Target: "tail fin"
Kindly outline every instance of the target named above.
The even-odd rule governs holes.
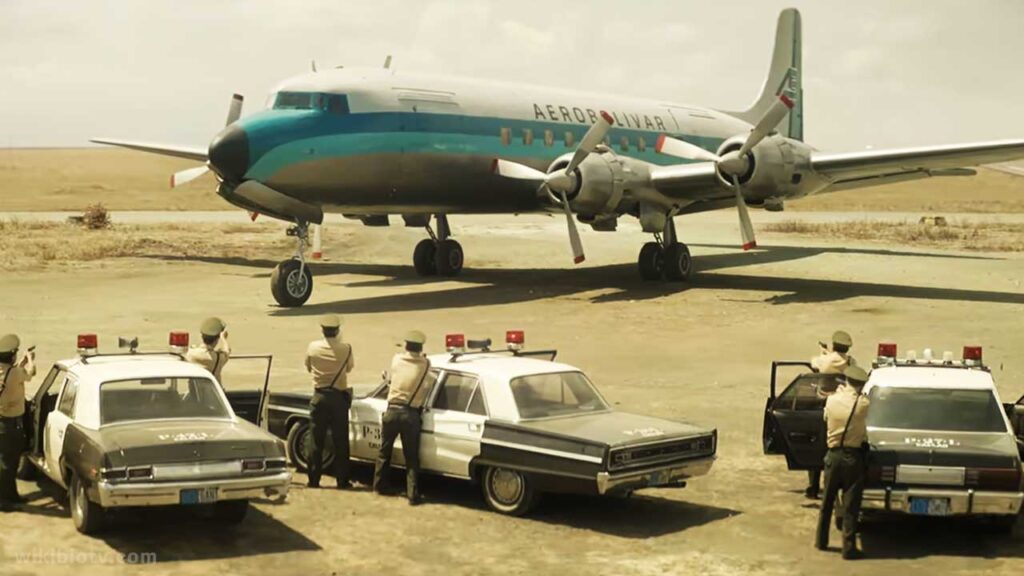
[[[724,112],[754,125],[762,117],[777,99],[778,94],[785,93],[795,100],[795,105],[790,112],[780,123],[776,130],[784,136],[798,140],[803,140],[803,107],[802,74],[801,19],[799,11],[793,7],[781,11],[778,19],[774,49],[770,69],[760,94],[751,107],[744,111]]]

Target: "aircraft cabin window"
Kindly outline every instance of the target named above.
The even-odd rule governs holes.
[[[500,129],[501,139],[501,143],[506,146],[510,145],[511,141],[511,132],[510,128],[504,127]]]
[[[554,143],[554,134],[552,130],[544,130],[544,143],[546,147],[551,147]]]
[[[644,138],[645,137],[639,136],[637,139],[637,148],[639,152],[644,152],[646,149],[646,142]]]
[[[629,150],[629,140],[628,136],[622,136],[620,139],[620,149],[625,152]]]
[[[570,147],[574,146],[575,142],[575,137],[574,133],[570,131],[566,131],[564,135],[564,143],[566,147]]]
[[[524,145],[532,145],[533,141],[533,133],[532,129],[523,129],[523,136],[522,140]]]

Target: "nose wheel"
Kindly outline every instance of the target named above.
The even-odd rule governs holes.
[[[313,288],[313,276],[304,259],[304,253],[308,245],[308,223],[302,222],[288,229],[287,234],[296,238],[297,245],[296,254],[291,259],[280,262],[273,270],[271,276],[271,291],[276,302],[282,307],[300,307],[310,298]]]
[[[462,271],[464,260],[464,253],[460,243],[450,238],[450,229],[446,215],[436,215],[437,225],[437,232],[428,224],[426,229],[431,238],[422,240],[416,245],[413,256],[414,268],[419,276],[456,276]]]
[[[644,244],[639,254],[638,263],[641,278],[646,281],[658,281],[664,279],[672,281],[687,281],[692,273],[693,262],[687,245],[677,241],[676,233],[673,220],[670,216],[666,222],[664,235],[655,235],[656,241]]]

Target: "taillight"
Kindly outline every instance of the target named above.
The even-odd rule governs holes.
[[[287,462],[283,459],[279,460],[266,460],[265,466],[267,470],[279,470],[287,468]]]
[[[965,472],[965,485],[984,490],[1011,491],[1019,491],[1021,487],[1021,470],[1018,468],[968,468]]]
[[[896,466],[891,466],[870,465],[867,470],[866,478],[868,482],[877,484],[880,483],[891,484],[895,483],[896,475]]]
[[[129,480],[149,478],[153,477],[153,469],[150,465],[146,467],[141,467],[131,468],[127,470],[127,475]]]
[[[126,479],[128,475],[127,470],[122,468],[123,469],[105,469],[101,470],[100,475],[102,479],[107,480],[122,480]]]
[[[265,464],[264,460],[242,460],[242,471],[247,472],[261,471],[265,469]]]

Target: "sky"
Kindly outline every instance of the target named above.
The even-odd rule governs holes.
[[[390,53],[396,70],[489,78],[730,109],[744,109],[758,93],[768,68],[778,11],[792,5],[803,15],[805,140],[818,149],[836,151],[1024,137],[1024,0],[793,0],[789,1],[593,0],[310,0],[296,1],[154,0],[0,0],[0,146],[83,146],[94,136],[205,146],[223,124],[232,92],[244,93],[250,113],[262,104],[268,91],[281,80],[317,66],[380,66]]]

